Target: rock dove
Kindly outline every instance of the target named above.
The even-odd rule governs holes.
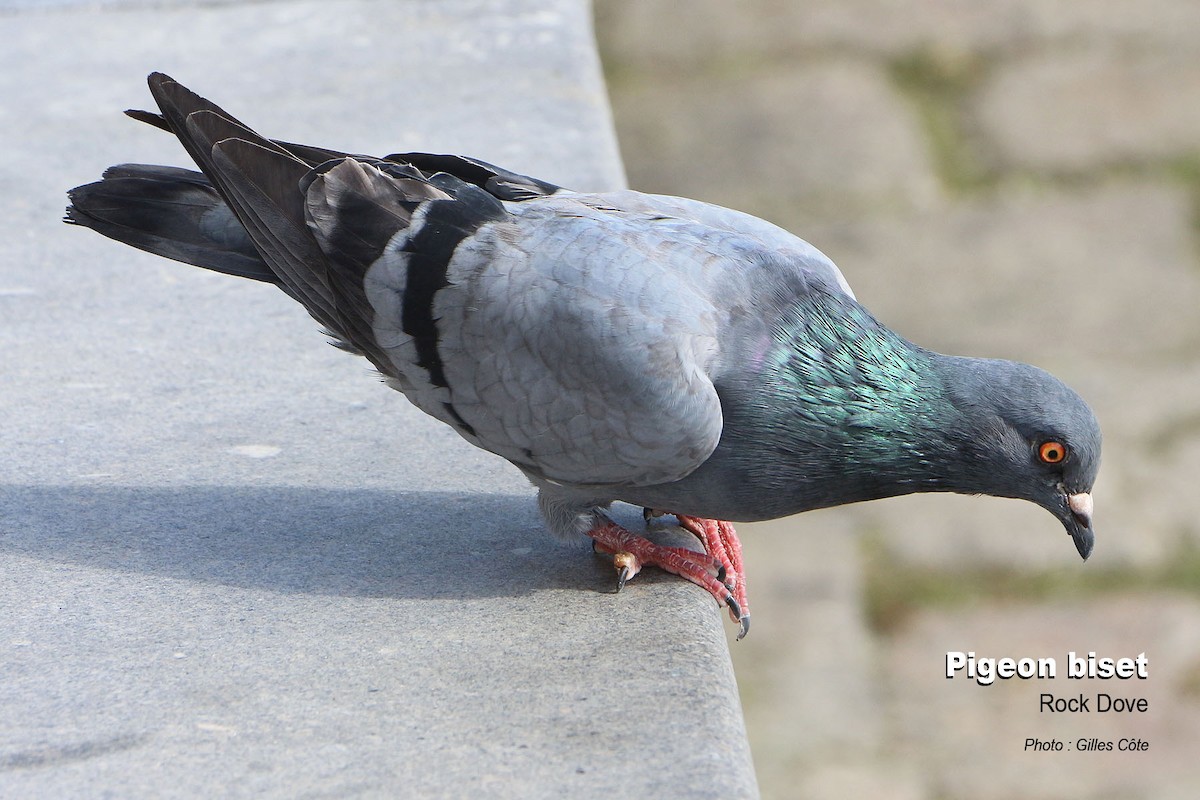
[[[546,525],[556,535],[592,537],[595,549],[614,555],[619,587],[645,565],[656,565],[706,588],[746,632],[749,615],[740,545],[731,524],[906,493],[944,491],[1023,498],[1046,508],[1062,522],[1085,560],[1093,548],[1091,490],[1099,465],[1101,433],[1091,410],[1075,392],[1039,368],[1010,361],[947,356],[919,347],[881,324],[858,302],[837,267],[812,245],[761,219],[703,202],[634,192],[578,193],[466,157],[412,153],[372,157],[266,139],[164,74],[148,77],[160,113],[126,113],[175,134],[201,171],[129,163],[108,168],[101,181],[72,189],[65,219],[147,251],[212,270],[273,283],[306,308],[340,347],[367,358],[393,388],[473,444],[511,461],[535,486]],[[613,522],[605,512],[617,500],[674,516],[700,539],[706,553],[660,545]]]

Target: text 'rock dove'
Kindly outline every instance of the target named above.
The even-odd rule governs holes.
[[[465,157],[413,153],[374,158],[266,139],[163,74],[152,74],[148,83],[162,113],[127,113],[175,134],[202,171],[127,163],[106,170],[103,180],[71,190],[66,219],[143,250],[209,269],[273,283],[298,302],[347,350],[362,355],[417,407],[449,425],[471,443],[510,460],[537,486],[540,509],[550,530],[562,536],[587,536],[616,559],[620,585],[647,563],[675,572],[709,591],[747,631],[749,620],[740,545],[729,520],[761,520],[834,505],[917,492],[946,491],[1027,499],[1058,516],[1084,559],[1093,548],[1091,489],[1099,466],[1101,434],[1092,412],[1079,396],[1045,371],[1020,363],[946,356],[918,347],[879,323],[855,298],[835,265],[809,244],[762,219],[697,201],[632,192],[577,193]],[[671,513],[700,538],[708,554],[659,545],[612,522],[604,511],[614,500],[640,505],[647,513]]]

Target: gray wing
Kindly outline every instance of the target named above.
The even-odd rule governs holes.
[[[166,125],[178,136],[217,193],[201,204],[210,210],[223,200],[262,259],[251,276],[272,281],[297,300],[347,348],[363,354],[420,408],[451,425],[469,440],[512,461],[539,479],[574,484],[637,486],[666,483],[685,477],[708,458],[722,435],[720,380],[726,373],[740,374],[766,351],[781,311],[814,284],[849,293],[835,267],[810,245],[761,220],[704,203],[623,192],[604,195],[575,194],[468,158],[415,154],[376,159],[269,140],[166,76],[154,73],[148,80]],[[222,267],[206,256],[201,266]]]
[[[457,244],[436,290],[425,298],[436,333],[436,362],[422,350],[417,328],[404,322],[412,314],[416,240],[431,223],[417,212],[409,229],[397,235],[366,275],[366,294],[375,311],[374,336],[401,377],[396,384],[421,408],[455,426],[466,438],[545,479],[568,484],[647,485],[680,480],[705,461],[720,440],[723,415],[715,382],[724,370],[764,349],[781,305],[812,282],[845,286],[835,266],[804,242],[765,222],[714,207],[626,193],[595,195],[560,193],[506,205],[507,217],[486,222]],[[709,216],[705,223],[685,215],[696,210]],[[737,226],[750,219],[749,233]]]

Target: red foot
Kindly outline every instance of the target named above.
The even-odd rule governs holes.
[[[612,522],[606,522],[588,532],[597,549],[614,555],[614,564],[619,571],[618,590],[645,565],[653,565],[684,578],[704,588],[721,604],[727,606],[732,619],[741,626],[739,640],[749,631],[749,621],[740,544],[730,523],[680,516],[680,524],[699,538],[708,554],[682,548],[659,545]]]
[[[743,625],[743,630],[738,639],[742,638],[749,627],[749,614],[745,575],[740,541],[731,522],[676,515],[682,527],[697,536],[703,544],[707,552],[725,566],[727,573],[726,582],[733,587],[733,594],[739,605],[742,619],[734,619]]]

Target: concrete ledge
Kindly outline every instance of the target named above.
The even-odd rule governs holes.
[[[474,449],[371,379],[364,363],[326,347],[305,312],[275,290],[142,255],[59,223],[65,190],[124,160],[186,164],[174,140],[118,114],[149,103],[143,76],[154,68],[171,73],[270,135],[366,152],[464,152],[570,186],[609,189],[624,184],[584,1],[393,2],[127,5],[115,2],[34,12],[23,2],[0,4],[6,68],[0,74],[6,105],[4,184],[0,265],[0,341],[5,353],[0,430],[0,795],[31,798],[72,796],[749,797],[756,788],[720,615],[708,595],[675,579],[646,574],[613,596],[611,567],[581,547],[555,545],[541,529],[531,491],[508,464]]]

